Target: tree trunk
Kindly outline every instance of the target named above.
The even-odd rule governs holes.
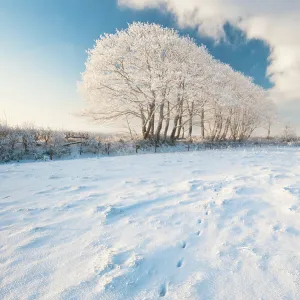
[[[175,138],[175,137],[177,126],[179,119],[179,115],[176,115],[174,119],[174,123],[172,131],[170,137],[171,141],[174,142]]]
[[[182,127],[182,115],[180,115],[178,121],[177,131],[176,138],[177,140],[180,136],[180,134]]]
[[[183,116],[182,118],[183,112],[183,102],[180,104],[179,115],[177,130],[176,138],[177,140],[180,136],[181,131],[182,127],[182,120]]]
[[[192,138],[192,131],[193,127],[192,122],[192,118],[190,116],[189,122],[189,124],[188,137],[190,141]]]
[[[194,102],[192,102],[192,106],[189,114],[189,126],[188,135],[190,141],[192,138],[193,122],[194,106]]]
[[[154,136],[154,132],[155,122],[155,115],[154,110],[152,115],[151,122],[151,126],[150,135],[153,139]]]
[[[171,141],[174,142],[176,137],[175,138],[177,127],[178,129],[178,124],[179,120],[182,115],[182,109],[183,101],[182,97],[181,97],[179,92],[178,91],[177,98],[177,103],[176,107],[177,109],[176,113],[177,113],[174,119],[174,123],[172,131],[170,137]],[[183,92],[184,88],[184,82],[181,82],[179,86],[179,90],[181,87]],[[177,132],[179,132],[178,135],[179,137],[180,131]]]
[[[146,121],[144,113],[142,109],[141,108],[141,112],[142,128],[142,133],[143,139],[146,139]]]
[[[144,138],[145,140],[149,138],[151,127],[151,119],[148,124],[148,126],[145,133]]]
[[[268,127],[267,139],[270,139],[271,131],[271,125],[269,122]]]
[[[202,108],[201,111],[201,136],[203,140],[205,138],[205,134],[204,119],[204,108]]]
[[[155,136],[155,140],[158,142],[160,139],[160,134],[162,127],[162,125],[164,117],[164,103],[161,103],[160,107],[159,118],[158,124],[156,129]]]
[[[215,137],[215,140],[219,141],[221,138],[221,134],[223,127],[223,118],[220,112],[218,119],[218,128],[217,133]]]
[[[223,133],[221,139],[221,140],[225,140],[227,136],[230,125],[231,120],[231,116],[229,116],[226,121],[224,131],[223,129]]]
[[[148,139],[154,127],[152,126],[154,126],[153,122],[154,120],[153,115],[154,117],[155,107],[155,102],[154,102],[150,104],[150,108],[148,116],[148,120],[149,120],[148,126],[146,130],[144,139]]]
[[[170,115],[170,104],[168,100],[167,105],[167,115],[165,127],[164,132],[164,141],[166,141],[168,129],[169,129]]]

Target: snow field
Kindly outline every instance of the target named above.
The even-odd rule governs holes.
[[[300,152],[296,149],[274,149],[263,150],[228,150],[115,157],[0,165],[0,299],[296,299],[300,293],[300,202]]]

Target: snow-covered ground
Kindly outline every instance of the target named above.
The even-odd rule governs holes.
[[[275,149],[224,150],[197,152],[114,157],[0,165],[0,299],[162,299],[296,299],[300,298],[300,149]]]

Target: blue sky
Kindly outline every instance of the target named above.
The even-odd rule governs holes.
[[[6,117],[10,124],[21,124],[25,122],[32,122],[36,125],[75,129],[94,130],[100,126],[89,124],[73,115],[82,108],[83,101],[78,94],[76,84],[84,67],[86,56],[85,50],[92,47],[95,39],[105,32],[113,33],[116,29],[126,28],[127,24],[135,21],[152,22],[159,23],[165,26],[177,28],[182,34],[188,34],[195,38],[197,42],[205,44],[209,50],[217,59],[230,64],[233,68],[253,77],[256,83],[266,88],[273,86],[265,75],[270,51],[269,47],[261,40],[247,40],[242,32],[226,24],[225,26],[227,41],[216,43],[213,39],[200,36],[196,29],[179,29],[175,19],[171,14],[154,9],[137,10],[121,7],[113,0],[50,0],[0,0],[0,36],[2,43],[0,50],[0,61],[1,65],[0,76],[2,83],[0,87],[0,118]]]

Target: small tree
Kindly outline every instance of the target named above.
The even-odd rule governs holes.
[[[290,142],[296,140],[297,137],[295,129],[291,125],[290,123],[286,124],[285,123],[283,130],[282,136],[282,140],[285,142]]]

